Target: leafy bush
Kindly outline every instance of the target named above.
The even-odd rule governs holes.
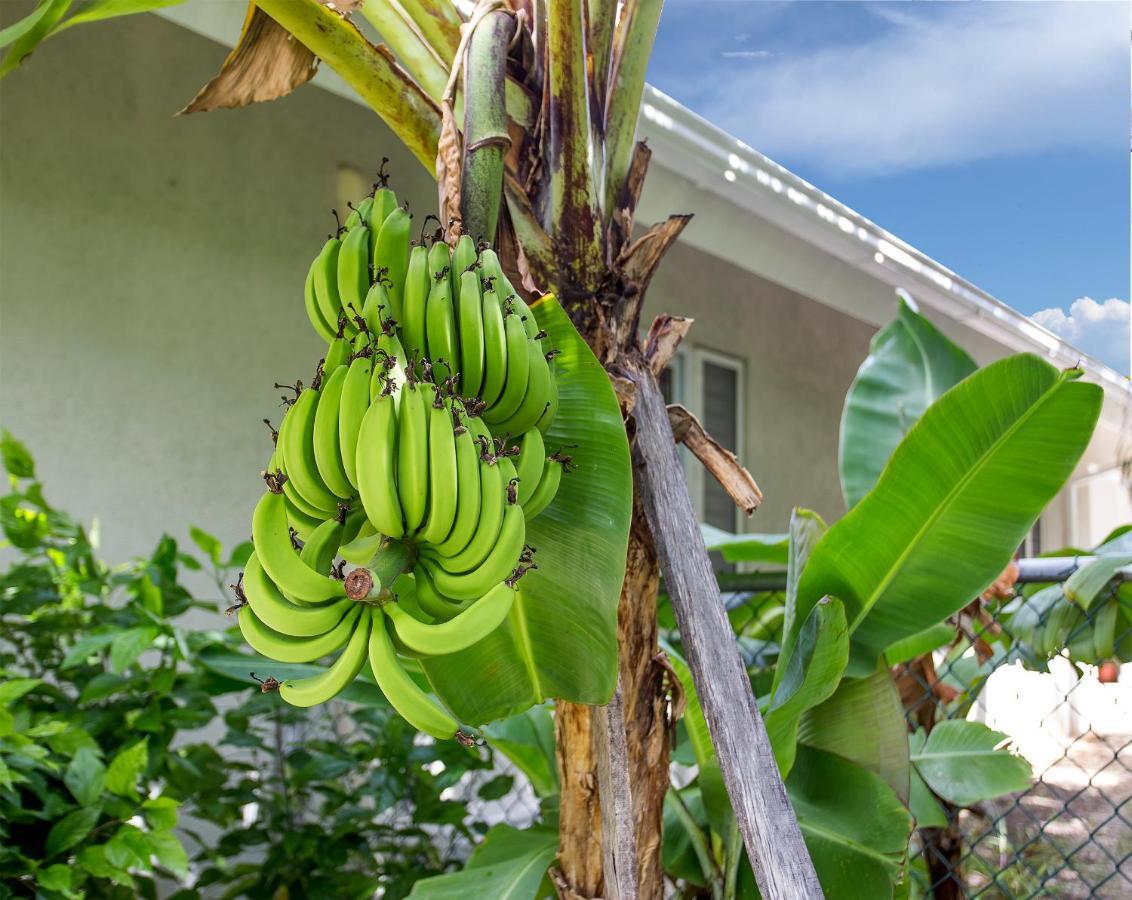
[[[468,820],[467,805],[443,793],[470,771],[491,766],[487,750],[417,744],[415,732],[386,706],[374,687],[346,718],[344,703],[324,712],[293,709],[256,687],[250,672],[271,673],[278,664],[236,651],[243,644],[236,632],[187,628],[184,617],[195,609],[222,621],[227,599],[196,600],[181,581],[186,570],[209,573],[220,591],[249,555],[246,544],[225,555],[219,541],[197,528],[190,531],[206,565],[164,535],[151,555],[114,568],[99,559],[89,532],[46,500],[27,449],[5,432],[0,447],[12,490],[0,500],[0,522],[14,559],[0,577],[0,897],[155,897],[162,877],[190,884],[173,895],[179,900],[195,897],[368,897],[381,887],[388,898],[405,896],[418,877],[445,872],[458,863],[438,851],[441,840],[483,834],[488,826]]]

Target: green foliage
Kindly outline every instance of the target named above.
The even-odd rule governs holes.
[[[1024,758],[1000,750],[1007,740],[1007,736],[980,723],[960,719],[939,722],[926,737],[922,729],[911,737],[911,760],[918,774],[937,796],[958,806],[968,806],[1012,792],[1026,790],[1030,785],[1033,771]]]
[[[852,508],[872,489],[892,452],[927,408],[944,393],[976,370],[976,365],[964,351],[950,341],[906,299],[902,297],[894,320],[872,338],[869,356],[862,364],[845,400],[841,422],[839,464],[843,492],[847,507]]]
[[[250,673],[257,670],[282,673],[280,665],[241,652],[238,633],[186,628],[187,615],[219,622],[227,601],[195,600],[180,578],[188,571],[222,589],[249,554],[245,545],[226,554],[217,539],[196,528],[190,534],[208,561],[203,565],[165,536],[151,555],[112,569],[99,559],[85,529],[45,500],[28,450],[5,432],[0,447],[13,489],[0,500],[5,538],[17,556],[0,578],[0,897],[154,897],[158,875],[181,880],[192,867],[197,881],[177,897],[370,897],[380,889],[388,898],[405,897],[416,879],[454,867],[437,846],[437,831],[472,841],[488,827],[470,818],[467,804],[445,793],[467,773],[491,766],[485,750],[417,743],[415,730],[389,708],[372,682],[359,680],[351,696],[359,705],[319,713],[287,707],[275,693],[263,693]],[[480,797],[496,796],[509,785],[499,777],[481,787]]]
[[[472,898],[497,898],[501,900],[526,900],[555,896],[553,890],[541,890],[547,869],[557,850],[558,836],[555,830],[542,827],[519,830],[507,825],[496,825],[488,834],[469,859],[467,866],[460,872],[421,880],[416,883],[410,896],[422,900],[468,900]]]

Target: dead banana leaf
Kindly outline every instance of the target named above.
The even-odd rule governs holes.
[[[226,59],[219,73],[205,85],[178,115],[209,111],[220,108],[236,108],[285,96],[312,78],[317,70],[318,61],[315,55],[273,19],[255,5],[254,0],[249,5],[238,43]],[[344,15],[358,5],[359,0],[340,0],[336,2],[318,1]]]

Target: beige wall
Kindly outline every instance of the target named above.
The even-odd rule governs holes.
[[[283,101],[176,119],[173,115],[221,65],[225,48],[150,15],[75,29],[53,39],[25,66],[0,84],[0,422],[30,445],[51,499],[86,518],[100,516],[104,548],[113,560],[148,549],[165,528],[182,532],[190,522],[215,531],[229,544],[246,536],[251,508],[262,487],[257,474],[271,450],[263,416],[278,417],[276,382],[309,377],[321,349],[302,311],[305,270],[331,228],[337,166],[344,162],[370,172],[383,154],[395,157],[394,185],[419,211],[434,207],[434,186],[424,169],[401,153],[393,136],[367,110],[309,85]]]

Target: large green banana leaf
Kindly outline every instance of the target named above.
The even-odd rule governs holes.
[[[898,446],[872,492],[829,530],[814,550],[801,578],[794,626],[783,642],[787,659],[800,623],[823,595],[833,595],[844,601],[853,638],[849,675],[872,673],[879,656],[889,645],[934,625],[963,607],[1000,573],[1038,515],[1067,479],[1087,445],[1100,410],[1103,394],[1098,386],[1076,381],[1077,371],[1060,373],[1035,355],[1025,354],[1004,359],[970,376],[934,403]]]
[[[629,451],[620,409],[606,373],[554,298],[547,295],[532,307],[539,325],[550,334],[546,345],[562,352],[555,360],[560,403],[556,419],[546,435],[547,451],[562,449],[572,457],[577,470],[564,475],[556,498],[527,528],[527,543],[536,548],[537,569],[524,576],[508,621],[484,640],[460,653],[422,660],[422,666],[437,694],[463,722],[475,725],[517,713],[550,697],[588,704],[605,704],[613,693],[617,669],[616,613],[624,572],[632,504],[632,478]]]
[[[825,895],[829,898],[889,898],[901,869],[912,827],[912,819],[901,800],[885,782],[870,772],[835,754],[800,745],[796,762],[785,784]]]
[[[879,667],[868,678],[844,678],[832,696],[802,714],[797,733],[799,744],[834,753],[859,765],[887,783],[901,800],[906,802],[909,796],[909,742],[904,713],[896,687],[887,668]]]
[[[847,507],[854,507],[875,484],[889,456],[915,422],[936,399],[976,369],[975,363],[964,351],[949,340],[905,299],[901,297],[896,318],[872,338],[869,355],[862,364],[846,398],[841,421],[839,463],[843,493]]]
[[[1031,786],[1032,772],[1030,763],[1003,747],[1008,737],[980,723],[960,719],[938,723],[927,737],[921,729],[911,737],[911,760],[918,773],[935,794],[958,806],[968,806],[1010,793],[1027,790]]]
[[[475,850],[463,870],[416,881],[409,896],[421,900],[477,900],[484,897],[493,900],[533,900],[557,851],[558,837],[557,830],[539,827],[521,830],[502,824],[492,828]]]

